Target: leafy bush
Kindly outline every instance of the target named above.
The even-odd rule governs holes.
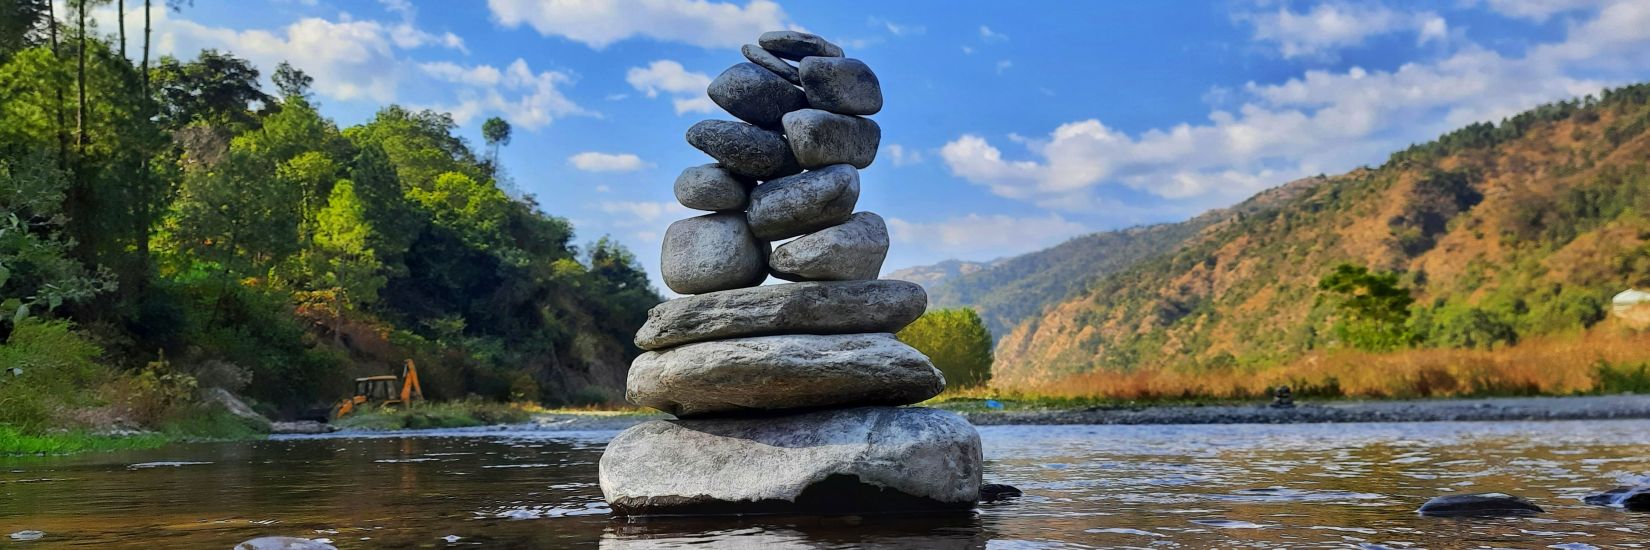
[[[72,325],[67,321],[30,319],[17,323],[6,343],[0,346],[0,375],[0,424],[10,425],[26,433],[34,433],[50,425],[55,412],[61,408],[90,404],[93,400],[91,389],[109,377],[109,371],[96,362],[103,350],[72,330]]]
[[[945,376],[948,387],[961,388],[982,385],[990,380],[993,357],[991,337],[979,315],[970,308],[931,310],[896,335],[902,341],[927,355]]]

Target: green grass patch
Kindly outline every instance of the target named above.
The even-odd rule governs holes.
[[[65,454],[84,452],[156,448],[175,440],[167,435],[155,433],[125,436],[101,435],[78,431],[74,431],[39,434],[28,434],[10,426],[0,426],[0,456],[12,455]]]
[[[524,408],[510,404],[475,400],[439,403],[419,403],[408,406],[380,407],[364,408],[332,423],[340,428],[374,431],[455,428],[527,422],[532,413]]]

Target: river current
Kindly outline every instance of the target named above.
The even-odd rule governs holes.
[[[1650,514],[1584,505],[1580,497],[1620,484],[1650,482],[1650,420],[1560,422],[1157,426],[982,426],[987,481],[1016,485],[1026,496],[953,517],[732,518],[627,520],[610,517],[595,481],[602,445],[617,432],[557,432],[518,427],[351,436],[291,437],[254,442],[175,445],[153,450],[54,457],[0,458],[0,548],[226,548],[261,535],[323,539],[340,548],[1194,548],[1650,548]],[[1545,507],[1548,513],[1529,517],[1456,519],[1421,517],[1413,511],[1430,496],[1466,492],[1506,492],[1526,497]],[[36,541],[10,540],[7,533],[43,532]]]

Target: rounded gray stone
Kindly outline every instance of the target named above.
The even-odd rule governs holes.
[[[752,192],[747,214],[751,227],[759,240],[772,241],[794,237],[836,225],[846,220],[852,213],[859,194],[858,171],[848,164],[838,164],[767,182],[759,186]]]
[[[871,212],[859,212],[844,223],[802,236],[776,247],[770,256],[769,263],[775,277],[793,281],[841,281],[877,279],[889,248],[889,237],[886,225],[881,217]]]
[[[666,230],[661,251],[661,276],[672,291],[682,294],[699,294],[755,286],[766,278],[767,245],[756,240],[743,213],[718,213],[680,220],[671,224]]]
[[[725,169],[739,176],[765,181],[799,173],[801,169],[783,135],[778,132],[766,130],[743,122],[716,120],[706,120],[695,124],[687,131],[686,138],[689,144],[711,156]]]
[[[748,205],[749,191],[755,187],[755,182],[735,175],[714,163],[686,168],[674,182],[674,193],[680,204],[692,209],[711,211],[741,211]]]
[[[798,69],[794,66],[757,45],[747,44],[741,47],[741,53],[750,61],[776,74],[782,78],[794,84],[801,85]]]
[[[802,90],[773,72],[753,63],[739,63],[726,70],[710,83],[707,93],[715,103],[734,116],[759,127],[770,129],[778,129],[785,113],[808,107],[807,100]]]
[[[812,57],[802,59],[799,65],[799,73],[807,100],[811,107],[847,115],[873,115],[883,108],[883,98],[879,80],[867,65],[856,59],[833,57]]]
[[[817,282],[771,285],[722,291],[670,300],[653,307],[633,340],[643,350],[657,350],[694,342],[776,334],[836,334],[897,332],[921,316],[926,309],[927,297],[922,287],[914,283],[894,280],[867,280],[863,281]]]
[[[793,60],[799,60],[809,56],[830,57],[841,57],[845,54],[841,48],[817,35],[796,31],[769,31],[759,36],[758,41],[760,47],[781,58]]]
[[[627,429],[609,442],[599,463],[599,484],[608,503],[618,515],[776,513],[856,513],[964,510],[974,507],[981,486],[982,456],[979,437],[973,426],[957,414],[925,408],[866,407],[757,419],[654,420]]]
[[[880,142],[880,127],[875,121],[862,117],[838,114],[818,109],[803,109],[784,114],[782,125],[795,157],[803,168],[810,169],[836,164],[848,164],[860,169],[868,167],[875,159]]]
[[[944,390],[944,378],[925,355],[886,333],[870,334],[761,336],[691,343],[659,351],[647,351],[633,361],[627,378],[626,399],[637,405],[653,408],[681,417],[859,405],[901,405],[920,402]]]

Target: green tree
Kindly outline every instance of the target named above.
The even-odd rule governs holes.
[[[487,161],[491,171],[496,172],[499,166],[500,147],[509,145],[512,134],[511,124],[499,117],[491,117],[484,122],[482,128],[483,136],[488,149],[488,157]]]
[[[49,0],[0,0],[0,62],[20,50],[45,44],[48,39],[46,35],[48,26]]]
[[[982,320],[974,310],[967,308],[931,310],[896,334],[900,340],[924,353],[945,376],[948,387],[959,388],[983,385],[990,380],[993,357],[992,339]]]
[[[314,101],[310,98],[309,90],[313,84],[313,78],[308,75],[301,70],[294,67],[286,61],[281,61],[272,76],[272,80],[283,99],[294,98],[301,98],[312,103]]]
[[[91,269],[71,256],[72,241],[64,234],[63,227],[66,221],[61,212],[68,181],[45,152],[37,151],[14,159],[0,158],[0,327],[20,322],[32,316],[46,315],[67,303],[83,301],[114,288],[115,282],[111,273]]]
[[[229,128],[233,133],[259,125],[258,113],[252,106],[266,107],[273,99],[261,90],[259,84],[259,71],[246,60],[210,48],[200,52],[194,61],[184,62],[169,56],[162,58],[152,72],[154,92],[160,102],[160,121],[167,129],[178,129],[195,122]]]
[[[1406,325],[1410,314],[1409,306],[1414,302],[1407,289],[1399,285],[1397,274],[1371,272],[1367,267],[1343,263],[1319,281],[1318,288],[1336,300],[1335,308],[1338,317],[1333,330],[1343,342],[1359,349],[1381,351],[1395,349],[1409,345],[1414,338]]]
[[[317,230],[314,237],[315,247],[321,254],[325,265],[325,283],[337,291],[339,311],[355,309],[359,306],[376,302],[379,290],[384,286],[385,278],[380,274],[381,266],[370,245],[374,232],[368,221],[365,205],[356,193],[354,184],[348,180],[340,180],[332,188],[327,205],[317,216]]]

